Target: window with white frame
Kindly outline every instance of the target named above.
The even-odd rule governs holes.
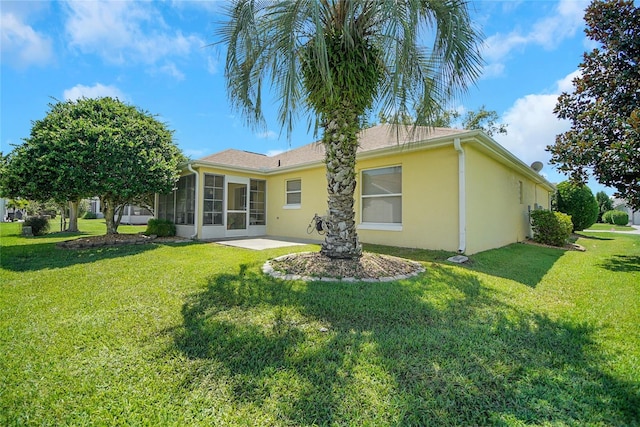
[[[251,225],[266,225],[266,181],[262,180],[258,180],[250,179],[250,215],[249,220]]]
[[[361,193],[362,219],[362,223],[399,225],[402,224],[402,166],[394,166],[375,169],[362,170],[362,189]]]
[[[302,194],[301,185],[301,179],[286,180],[285,203],[288,206],[301,206],[301,192]]]
[[[204,179],[203,215],[203,225],[223,225],[223,204],[224,182],[224,177],[221,175],[205,174]]]

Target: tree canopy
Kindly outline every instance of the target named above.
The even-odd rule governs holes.
[[[263,87],[271,88],[279,102],[279,121],[289,135],[300,110],[310,111],[323,132],[322,140],[326,155],[328,203],[328,228],[321,252],[332,258],[355,258],[361,256],[361,246],[357,237],[354,212],[355,164],[358,131],[373,105],[379,105],[392,123],[402,123],[403,118],[413,116],[417,125],[428,124],[445,103],[463,91],[479,74],[479,35],[472,26],[465,0],[430,1],[332,0],[323,1],[279,0],[260,2],[253,0],[237,0],[226,6],[227,21],[220,27],[219,34],[227,49],[225,75],[231,102],[253,126],[263,124]]]
[[[638,61],[640,57],[640,11],[631,0],[600,1],[596,0],[585,10],[586,35],[600,46],[583,55],[583,62],[579,65],[580,75],[573,80],[574,91],[570,93],[561,93],[554,111],[557,117],[571,121],[571,130],[557,136],[555,144],[547,147],[552,155],[551,162],[577,182],[586,182],[590,171],[600,183],[615,188],[619,197],[623,198],[636,209],[640,209],[640,70]]]
[[[557,185],[557,192],[555,196],[555,206],[558,211],[571,216],[574,231],[580,231],[588,228],[598,220],[599,206],[597,201],[590,188],[583,184],[577,184],[570,181],[563,181]]]
[[[83,198],[97,196],[101,199],[106,220],[108,234],[116,233],[118,224],[114,217],[118,209],[150,193],[170,193],[179,176],[178,163],[184,159],[179,149],[172,141],[172,133],[166,126],[149,113],[115,99],[106,97],[97,99],[83,99],[50,104],[50,109],[45,118],[34,121],[29,137],[7,156],[0,184],[1,194],[41,201],[52,199],[61,202],[76,202]]]

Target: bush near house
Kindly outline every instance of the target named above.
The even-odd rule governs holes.
[[[85,219],[97,219],[97,214],[89,211],[85,213],[83,217]]]
[[[147,227],[145,234],[148,235],[155,235],[159,237],[171,237],[176,235],[176,227],[174,223],[168,220],[151,218],[148,222]]]
[[[564,245],[571,234],[573,228],[573,224],[570,216],[560,212],[554,212],[547,210],[536,210],[531,212],[531,219],[534,236],[533,240],[537,242],[560,247]]]
[[[26,219],[23,223],[23,227],[27,226],[31,227],[33,236],[39,236],[48,233],[50,226],[48,218],[43,216],[31,216]]]
[[[615,210],[611,210],[604,213],[602,218],[604,222],[609,224],[620,225],[627,225],[629,221],[629,217],[627,213],[623,211]]]
[[[598,217],[599,207],[597,200],[588,186],[581,184],[575,184],[569,181],[564,181],[557,185],[556,202],[556,210],[571,216],[573,227],[573,231],[580,231],[588,228],[595,223]]]

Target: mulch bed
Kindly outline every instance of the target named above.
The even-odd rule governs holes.
[[[57,246],[65,249],[78,249],[110,246],[125,245],[172,242],[178,242],[187,241],[183,238],[179,237],[158,237],[154,235],[149,236],[142,234],[117,234],[113,235],[106,235],[82,237],[57,243]]]

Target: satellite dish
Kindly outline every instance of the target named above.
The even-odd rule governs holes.
[[[534,171],[539,172],[543,169],[543,163],[539,161],[536,161],[532,163],[530,167],[534,170]]]

